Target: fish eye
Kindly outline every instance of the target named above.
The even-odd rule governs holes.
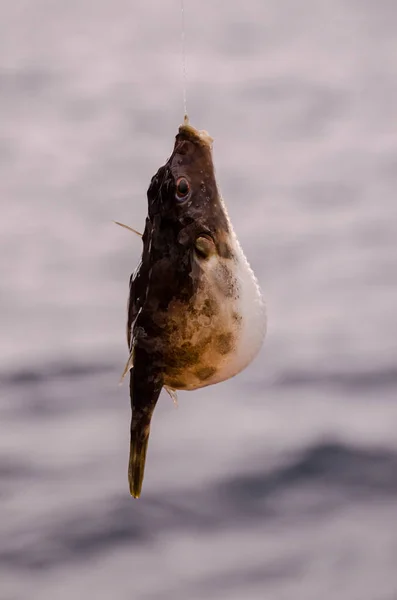
[[[176,198],[179,200],[185,200],[188,195],[190,191],[190,185],[188,181],[185,177],[179,177],[176,183]]]

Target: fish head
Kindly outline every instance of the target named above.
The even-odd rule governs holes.
[[[148,192],[148,211],[149,219],[153,220],[156,215],[160,216],[162,222],[168,224],[176,234],[178,243],[184,246],[191,246],[203,259],[215,254],[230,258],[230,249],[226,242],[230,229],[229,219],[217,185],[212,150],[213,140],[206,131],[197,130],[186,121],[179,127],[172,154],[165,165],[161,167],[152,179]]]

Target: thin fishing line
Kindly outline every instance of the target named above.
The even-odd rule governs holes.
[[[183,97],[184,119],[187,120],[187,78],[186,55],[186,39],[185,16],[185,7],[184,0],[181,0],[181,41],[182,63],[182,77]]]

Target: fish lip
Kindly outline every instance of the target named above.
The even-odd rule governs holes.
[[[184,123],[180,125],[178,132],[179,134],[183,135],[192,141],[197,143],[197,142],[207,147],[212,151],[213,142],[213,138],[209,135],[207,131],[203,130],[199,130],[190,124],[188,119],[189,118],[185,117]]]

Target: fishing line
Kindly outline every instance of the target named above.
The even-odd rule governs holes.
[[[184,119],[185,122],[188,122],[187,107],[187,79],[186,56],[186,39],[185,16],[185,7],[184,0],[181,0],[181,43],[182,65],[182,77],[183,97]]]

